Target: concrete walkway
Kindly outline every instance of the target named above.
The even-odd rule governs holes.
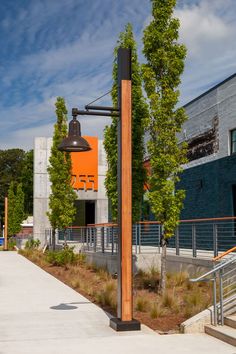
[[[109,319],[105,312],[82,296],[21,256],[13,252],[0,252],[0,354],[100,354],[142,354],[146,352],[150,354],[186,354],[205,354],[236,354],[236,348],[204,334],[200,335],[159,335],[143,325],[141,332],[117,333],[109,327]]]

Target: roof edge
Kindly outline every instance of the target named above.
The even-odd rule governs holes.
[[[201,98],[212,91],[216,89],[220,86],[222,85],[233,78],[236,77],[236,73],[235,73],[231,75],[225,79],[214,86],[198,96],[190,101],[181,107],[183,107],[184,108]]]

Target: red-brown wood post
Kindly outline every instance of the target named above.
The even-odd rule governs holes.
[[[114,329],[118,331],[140,330],[140,323],[133,319],[133,304],[132,281],[132,93],[131,70],[131,49],[118,48],[118,77],[119,99],[119,104],[120,118],[118,122],[118,305],[117,318],[110,319],[110,326]]]
[[[4,231],[4,251],[8,250],[8,199],[9,198],[5,197],[5,214]]]

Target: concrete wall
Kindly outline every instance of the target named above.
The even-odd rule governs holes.
[[[34,163],[34,238],[40,239],[42,245],[45,241],[45,229],[50,228],[50,224],[47,215],[50,191],[50,185],[49,176],[47,171],[52,143],[52,138],[47,138],[41,137],[35,139],[34,154],[35,152]],[[103,146],[103,141],[99,140],[98,143],[98,190],[97,192],[89,190],[87,191],[76,191],[79,200],[95,200],[95,219],[96,223],[103,223],[108,221],[108,200],[106,194],[104,183],[107,166],[106,161],[105,152]]]
[[[45,229],[50,228],[50,224],[46,213],[48,210],[48,200],[50,192],[51,191],[49,177],[47,172],[47,168],[49,161],[50,152],[52,144],[52,139],[50,138],[39,137],[35,139],[34,148],[34,225],[33,230],[34,238],[40,240],[43,245],[45,241]]]
[[[193,277],[197,275],[202,274],[212,269],[212,263],[210,260],[195,258],[178,256],[172,255],[167,255],[167,271],[170,272],[188,271],[189,275]],[[156,269],[161,270],[161,255],[157,253],[155,254],[141,254],[133,255],[133,271],[134,275],[138,270],[150,271],[153,267]],[[84,252],[86,255],[87,262],[91,264],[96,264],[97,266],[106,268],[111,274],[116,274],[118,269],[117,268],[117,255],[112,255],[109,253],[102,253]]]

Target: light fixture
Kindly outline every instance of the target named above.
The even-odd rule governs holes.
[[[81,133],[80,122],[77,120],[76,115],[73,115],[73,119],[70,121],[69,126],[69,132],[67,137],[63,139],[61,143],[58,147],[59,151],[72,152],[83,152],[91,150],[91,148],[88,142],[82,137],[81,138]]]

